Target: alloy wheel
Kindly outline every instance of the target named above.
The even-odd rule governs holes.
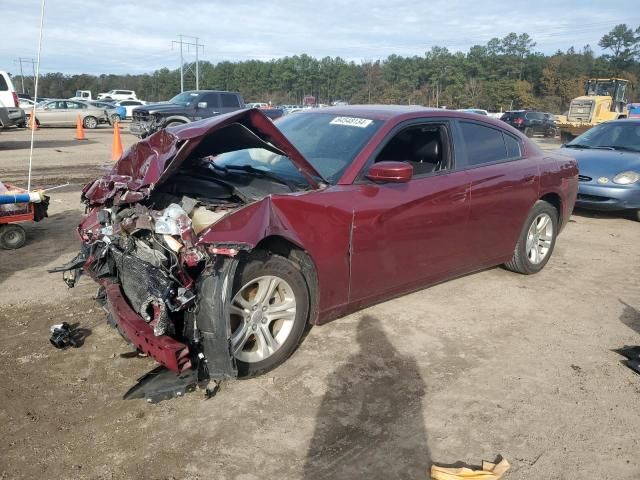
[[[296,319],[296,298],[290,285],[280,277],[274,276],[263,276],[251,280],[238,291],[231,302],[229,310],[232,330],[231,340],[233,354],[237,360],[248,363],[255,363],[266,359],[275,353],[282,345],[290,335]]]
[[[526,246],[527,257],[531,263],[536,265],[541,263],[547,255],[550,249],[553,237],[553,223],[551,217],[546,213],[542,213],[534,218],[527,233]]]

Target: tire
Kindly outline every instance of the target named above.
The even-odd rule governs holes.
[[[635,216],[636,220],[640,222],[640,209],[638,209],[637,211],[636,209]]]
[[[238,377],[252,377],[263,374],[275,368],[291,356],[300,342],[308,323],[309,311],[309,293],[307,284],[298,266],[284,257],[261,252],[253,255],[245,262],[239,265],[235,276],[229,311],[232,351],[237,363]],[[264,292],[273,291],[262,303],[256,297]],[[271,319],[267,317],[272,308]],[[287,304],[289,308],[283,309]]]
[[[111,120],[112,124],[116,122],[121,122],[122,120],[119,114],[114,114],[111,116]]]
[[[536,273],[542,270],[552,255],[558,233],[558,213],[555,207],[546,201],[539,200],[535,203],[528,216],[517,242],[512,259],[504,265],[508,270],[527,275]],[[547,222],[542,230],[537,231],[534,225],[541,226],[541,221],[546,218]]]
[[[12,250],[20,248],[26,243],[26,232],[20,225],[14,224],[6,224],[4,225],[0,225],[0,248]]]
[[[530,127],[525,127],[524,132],[525,135],[530,138],[533,137],[534,133],[534,129]]]
[[[84,128],[91,129],[96,129],[98,125],[98,121],[95,117],[91,116],[88,116],[84,118],[83,123]]]
[[[170,122],[163,127],[166,128],[173,127],[176,126],[182,125],[186,124],[184,122],[176,121],[172,121]]]

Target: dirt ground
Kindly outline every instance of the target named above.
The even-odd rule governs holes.
[[[640,225],[628,216],[576,213],[559,239],[552,259],[540,275],[520,276],[496,267],[380,304],[310,331],[295,355],[268,376],[225,384],[215,398],[205,400],[199,392],[151,406],[140,400],[122,401],[123,393],[154,365],[149,358],[120,358],[128,349],[92,300],[96,287],[85,278],[74,290],[67,290],[59,275],[47,275],[46,269],[69,260],[78,249],[73,229],[82,216],[78,184],[53,192],[49,219],[28,226],[28,244],[20,250],[0,252],[0,479],[263,479],[427,479],[429,464],[477,463],[503,455],[513,465],[505,479],[601,479],[636,480],[640,477],[640,418],[637,407],[640,396],[640,376],[620,364],[621,357],[611,349],[640,344]],[[108,162],[111,130],[87,131],[88,142],[74,142],[72,129],[41,129],[34,163],[35,183],[48,185],[95,176]],[[0,133],[0,179],[23,181],[25,176],[27,131]],[[87,334],[82,348],[58,351],[48,343],[50,325],[64,321],[81,326]],[[558,146],[545,140],[545,149]],[[125,144],[134,140],[124,133]]]

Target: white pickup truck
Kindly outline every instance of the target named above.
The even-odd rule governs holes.
[[[98,100],[137,100],[137,97],[135,91],[129,90],[111,90],[105,93],[100,93],[96,96]]]
[[[0,70],[0,129],[5,129],[14,126],[22,126],[26,124],[25,112],[19,107],[19,100],[9,74],[5,71]]]

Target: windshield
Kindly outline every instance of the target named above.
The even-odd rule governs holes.
[[[169,100],[169,103],[181,105],[188,106],[198,97],[198,93],[193,93],[185,92],[180,94],[179,94]]]
[[[278,127],[288,139],[323,177],[330,183],[336,183],[356,156],[379,128],[383,121],[356,117],[341,116],[333,114],[317,114],[290,114],[277,122]],[[303,184],[308,183],[288,158],[263,149],[257,148],[224,153],[214,158],[216,166],[234,169],[247,166],[274,174],[288,181]]]
[[[592,95],[601,96],[613,96],[613,90],[614,84],[610,81],[602,81],[598,82],[594,81],[589,81],[588,84],[587,95],[594,96]]]
[[[608,147],[616,149],[640,151],[640,123],[635,121],[623,121],[619,122],[604,123],[596,126],[579,136],[567,144],[567,147],[575,147],[598,148]]]

